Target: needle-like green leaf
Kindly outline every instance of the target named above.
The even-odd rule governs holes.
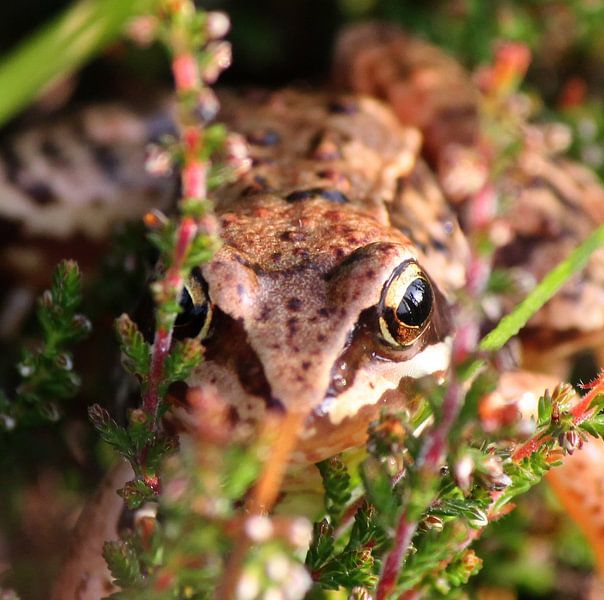
[[[604,224],[598,228],[560,264],[547,274],[531,293],[508,315],[504,317],[494,329],[484,337],[480,343],[480,350],[493,351],[500,349],[511,337],[517,334],[528,321],[547,301],[551,299],[568,280],[572,276],[584,267],[592,254],[599,248],[604,245]]]

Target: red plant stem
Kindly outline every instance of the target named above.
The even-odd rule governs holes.
[[[408,590],[402,594],[400,595],[398,600],[418,600],[421,596],[421,592],[417,589],[413,588],[415,589]]]
[[[438,476],[439,470],[446,451],[447,443],[447,437],[461,408],[464,395],[460,386],[451,375],[451,382],[445,394],[441,408],[441,417],[439,422],[428,434],[418,461],[418,465],[430,480]],[[393,547],[387,555],[376,593],[376,600],[386,600],[394,587],[407,549],[410,544],[417,527],[417,522],[410,519],[407,510],[403,510],[396,529]]]
[[[417,523],[409,520],[407,516],[407,512],[403,511],[398,523],[395,535],[394,546],[387,556],[377,589],[376,600],[386,600],[396,582],[401,564],[405,553],[410,544],[417,527]]]
[[[451,374],[451,381],[445,394],[441,408],[441,417],[439,423],[432,431],[428,437],[424,446],[423,459],[423,468],[438,472],[445,454],[447,445],[446,441],[449,433],[460,411],[464,397],[461,386],[457,383]]]
[[[163,376],[164,363],[170,351],[172,341],[173,317],[171,322],[166,323],[161,309],[157,311],[156,328],[154,339],[148,383],[143,398],[143,408],[147,413],[156,417],[160,401],[159,392],[159,386]],[[162,297],[170,296],[178,298],[183,286],[182,268],[192,242],[197,232],[198,227],[194,219],[190,217],[184,217],[181,222],[176,233],[177,237],[171,264],[162,280],[158,283],[162,290]]]
[[[601,373],[595,381],[590,390],[577,404],[570,409],[573,425],[578,426],[593,415],[595,409],[590,408],[594,399],[599,395],[604,393],[604,373]],[[512,459],[516,462],[520,461],[536,452],[541,446],[551,440],[551,435],[538,434],[517,448],[512,455]]]

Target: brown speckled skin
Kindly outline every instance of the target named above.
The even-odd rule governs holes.
[[[213,333],[207,341],[207,358],[191,378],[190,385],[212,386],[233,405],[237,418],[259,422],[267,408],[301,412],[310,416],[300,449],[307,460],[318,460],[363,441],[367,424],[376,414],[383,396],[404,404],[404,394],[396,389],[405,372],[396,369],[428,346],[440,342],[451,333],[446,295],[463,283],[466,246],[455,219],[426,168],[418,159],[418,131],[400,125],[387,108],[372,99],[283,91],[270,95],[226,96],[224,115],[230,126],[248,138],[253,167],[238,182],[219,191],[216,198],[223,245],[211,262],[201,267],[212,301],[217,308]],[[436,300],[430,325],[416,343],[404,349],[392,349],[380,339],[376,311],[385,285],[395,268],[407,260],[417,260],[433,280]],[[335,424],[330,421],[328,405],[339,401],[333,382],[335,364],[347,372],[345,390],[367,380],[358,390],[368,398],[355,399],[363,409]],[[388,371],[375,377],[391,381],[385,388],[370,381],[374,369]],[[362,344],[362,353],[350,350]],[[323,140],[330,140],[319,152]]]

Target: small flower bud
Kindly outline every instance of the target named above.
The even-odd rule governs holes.
[[[60,369],[66,371],[71,371],[73,367],[73,361],[71,357],[68,353],[60,353],[55,360],[55,365]]]
[[[306,569],[301,565],[295,564],[291,566],[287,583],[283,590],[286,600],[301,600],[303,599],[313,583],[311,577]]]
[[[17,369],[19,374],[22,378],[27,378],[31,376],[34,372],[34,369],[32,365],[25,363],[22,362],[17,365]]]
[[[169,152],[157,145],[152,144],[148,146],[145,161],[145,168],[148,173],[154,176],[164,176],[170,174],[172,170],[172,159]]]
[[[40,406],[40,412],[44,417],[47,421],[54,422],[58,421],[61,415],[60,411],[58,407],[55,403],[51,402],[47,402]]]
[[[16,420],[12,417],[6,414],[4,414],[0,413],[0,423],[2,424],[2,428],[6,431],[12,431],[16,426]]]
[[[457,485],[464,491],[469,490],[471,483],[471,476],[474,469],[474,461],[470,455],[466,454],[459,460],[457,462],[454,467],[454,474]]]
[[[242,574],[237,585],[235,596],[236,600],[253,600],[257,598],[260,591],[260,581],[257,573],[248,570]]]
[[[220,106],[218,99],[214,92],[209,88],[203,87],[198,95],[197,101],[196,114],[205,124],[215,118]]]
[[[223,70],[229,67],[232,61],[232,51],[230,42],[215,42],[208,44],[206,50],[209,54],[209,59],[203,67],[201,75],[203,81],[209,84],[213,84]]]
[[[206,33],[209,39],[216,39],[224,37],[230,29],[230,21],[226,13],[218,11],[214,11],[206,13],[206,21],[205,25]]]
[[[572,455],[576,449],[580,449],[583,445],[583,441],[580,436],[578,432],[573,430],[561,433],[558,439],[560,446],[570,455]]]
[[[151,230],[156,230],[161,229],[166,226],[169,222],[168,218],[160,211],[156,209],[153,209],[145,214],[143,217],[143,221],[146,227]]]
[[[41,295],[39,301],[40,305],[45,308],[50,308],[53,304],[53,298],[52,294],[50,290],[45,290]]]
[[[267,541],[273,534],[274,528],[270,519],[265,516],[258,515],[249,517],[245,522],[244,530],[246,534],[252,541],[257,542]]]
[[[290,563],[286,556],[282,554],[276,554],[268,559],[265,565],[266,574],[273,582],[281,582],[285,580],[289,573]]]
[[[349,600],[372,600],[372,596],[371,596],[366,588],[357,586],[352,589],[349,596]]]
[[[78,335],[84,336],[89,334],[92,330],[92,324],[90,320],[81,314],[76,314],[72,320],[72,324],[73,328],[77,330]]]
[[[439,532],[443,530],[444,524],[443,520],[439,517],[434,515],[428,515],[424,520],[424,524],[428,529],[433,530]]]
[[[144,424],[148,421],[148,417],[144,410],[140,409],[134,409],[129,412],[128,419],[130,424]]]
[[[142,47],[146,47],[152,44],[155,39],[157,32],[159,23],[156,17],[149,15],[145,15],[134,18],[127,26],[127,35],[137,44]]]
[[[306,519],[301,517],[293,520],[288,531],[288,541],[294,546],[300,548],[304,548],[308,546],[312,537],[312,524]]]

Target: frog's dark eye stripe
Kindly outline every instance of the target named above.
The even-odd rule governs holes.
[[[175,335],[179,338],[184,338],[186,337],[204,339],[208,336],[210,329],[213,313],[213,306],[209,298],[206,284],[198,270],[195,270],[186,282],[181,295],[180,304],[182,311],[178,316],[175,323]]]
[[[431,284],[417,263],[408,260],[396,269],[384,288],[378,310],[378,319],[381,338],[389,344],[396,347],[402,347],[409,346],[418,339],[428,326],[432,312],[434,295]]]

